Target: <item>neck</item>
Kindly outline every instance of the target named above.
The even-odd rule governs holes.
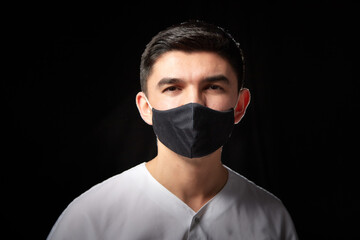
[[[158,155],[152,160],[145,165],[153,177],[161,184],[185,203],[196,212],[207,202],[217,194],[223,187],[227,181],[228,173],[221,162],[221,148],[209,155],[201,158],[196,158],[190,159],[179,155],[171,151],[158,141]]]

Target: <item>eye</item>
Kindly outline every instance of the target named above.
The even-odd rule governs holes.
[[[161,92],[173,92],[179,90],[180,90],[180,88],[176,86],[171,86],[166,88]]]
[[[206,89],[213,90],[224,90],[221,86],[212,84],[212,85],[207,86]]]

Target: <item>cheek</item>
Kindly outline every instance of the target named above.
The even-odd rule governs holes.
[[[160,98],[156,99],[156,102],[154,108],[158,110],[166,110],[178,107],[182,105],[181,103],[181,99],[179,98],[172,98],[162,97],[164,98]]]
[[[235,107],[236,101],[230,96],[211,96],[213,97],[209,97],[206,99],[206,103],[207,107],[211,108],[215,110],[221,111],[225,111]]]

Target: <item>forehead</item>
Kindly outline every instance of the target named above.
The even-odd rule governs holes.
[[[231,83],[236,84],[237,80],[236,75],[228,61],[216,53],[208,52],[191,52],[191,53],[180,51],[170,51],[165,53],[158,58],[153,66],[151,73],[148,79],[148,88],[156,85],[158,81],[165,77],[170,78],[177,78],[182,79],[185,81],[195,82],[207,77],[210,77],[216,75],[224,75],[229,79]]]

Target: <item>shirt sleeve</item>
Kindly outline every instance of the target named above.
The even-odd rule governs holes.
[[[90,240],[101,239],[96,235],[98,234],[96,224],[91,216],[91,212],[89,212],[89,204],[85,201],[79,201],[76,198],[63,212],[59,217],[54,225],[47,238],[47,240],[68,240],[72,239],[83,240]]]
[[[280,233],[281,238],[279,239],[290,240],[298,240],[298,238],[296,230],[294,224],[290,215],[285,207],[283,207],[283,210],[281,224],[281,235]]]

